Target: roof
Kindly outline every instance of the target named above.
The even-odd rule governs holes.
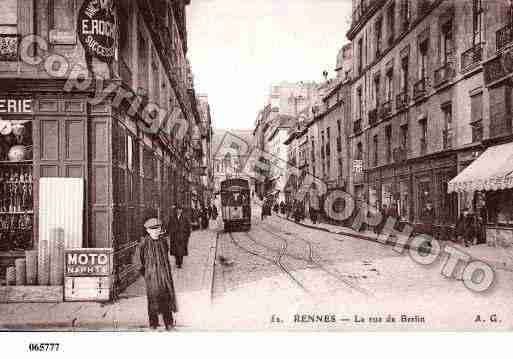
[[[495,146],[489,148],[471,164],[448,183],[448,192],[464,192],[504,190],[513,188],[513,142]]]

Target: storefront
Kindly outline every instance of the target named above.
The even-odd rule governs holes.
[[[393,213],[403,222],[413,225],[416,231],[433,233],[437,238],[450,239],[454,234],[457,212],[457,197],[447,193],[447,182],[456,175],[456,154],[452,153],[442,157],[435,157],[418,161],[413,160],[371,170],[368,174],[368,201],[370,205],[385,211],[389,214]]]
[[[513,246],[513,142],[507,143],[490,147],[459,174],[449,182],[447,189],[449,193],[457,193],[469,199],[465,205],[472,211],[485,223],[486,235],[486,242],[491,245],[508,246]]]
[[[128,106],[113,107],[108,98],[103,104],[91,105],[88,100],[92,93],[64,93],[61,81],[29,81],[17,80],[14,86],[0,96],[0,302],[13,301],[63,301],[64,271],[62,261],[64,249],[112,249],[111,274],[109,281],[109,299],[114,298],[138,277],[138,265],[135,254],[137,244],[143,232],[143,221],[151,216],[159,216],[166,222],[172,204],[185,204],[188,196],[185,175],[188,171],[184,156],[164,133],[153,135],[142,132],[141,117],[137,114],[130,116],[127,112]],[[62,198],[58,195],[68,187],[55,187],[56,199],[52,202],[45,181],[59,185],[61,179],[77,179]],[[69,215],[74,203],[81,203],[73,218]],[[73,202],[54,203],[72,198]],[[51,276],[43,271],[57,271]]]

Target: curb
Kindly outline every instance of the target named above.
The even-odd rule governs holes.
[[[210,243],[209,254],[206,266],[207,266],[207,273],[206,284],[203,286],[204,290],[208,290],[209,303],[211,303],[213,298],[214,284],[215,269],[215,265],[217,254],[217,247],[218,241],[220,234],[219,230],[216,230],[214,235]]]
[[[387,246],[396,247],[397,243],[392,242],[388,241],[385,243],[379,241],[375,238],[360,234],[351,233],[342,231],[338,232],[334,232],[330,230],[325,228],[312,225],[305,224],[300,222],[296,222],[280,215],[276,216],[288,221],[302,226],[308,228],[322,231],[342,236],[347,236],[361,239]],[[478,260],[486,263],[491,266],[496,270],[500,270],[513,272],[513,265],[502,262],[485,260],[471,255],[469,253],[470,261]],[[422,247],[413,247],[408,244],[401,246],[401,248],[406,249],[412,249],[417,250]]]

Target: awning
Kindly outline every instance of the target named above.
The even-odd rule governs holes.
[[[501,190],[513,188],[513,142],[488,148],[483,154],[453,179],[448,184],[448,192],[467,192]]]

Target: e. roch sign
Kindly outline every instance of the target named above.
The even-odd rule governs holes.
[[[112,273],[111,260],[112,250],[108,249],[76,249],[66,250],[65,255],[65,276],[86,276],[90,277],[99,276],[108,276]]]
[[[113,0],[85,0],[79,11],[77,18],[77,24],[78,36],[86,52],[90,56],[95,57],[106,63],[111,63],[115,55],[118,34],[117,15]]]

